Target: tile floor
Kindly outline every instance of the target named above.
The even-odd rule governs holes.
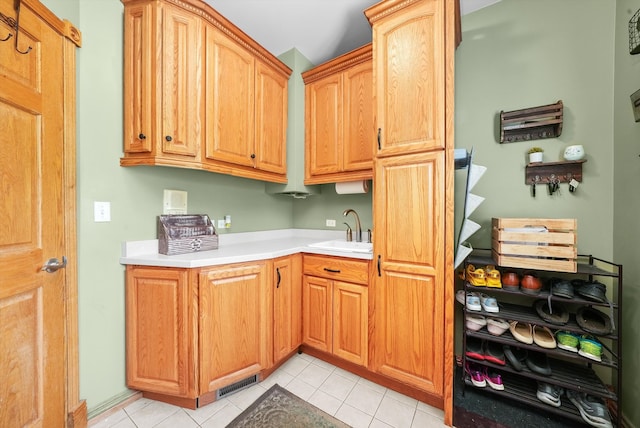
[[[142,398],[95,424],[91,424],[91,428],[198,428],[211,428],[224,427],[244,410],[269,388],[276,383],[321,409],[353,427],[388,428],[418,428],[445,427],[443,411],[378,385],[306,354],[296,354],[265,380],[260,383],[196,410],[185,409],[164,403]]]

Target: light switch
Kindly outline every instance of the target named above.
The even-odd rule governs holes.
[[[110,202],[104,202],[94,201],[94,222],[111,222],[110,213]]]

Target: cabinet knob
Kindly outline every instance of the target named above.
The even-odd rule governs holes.
[[[168,134],[165,138],[166,141],[170,142],[172,141],[172,137],[169,135]]]
[[[256,155],[254,154],[252,154],[250,155],[251,159],[255,159],[256,157]]]
[[[146,139],[146,135],[142,133],[141,132],[138,136],[138,137],[140,140],[144,140]]]

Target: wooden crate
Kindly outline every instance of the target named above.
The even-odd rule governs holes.
[[[496,218],[492,218],[492,256],[498,266],[530,269],[569,272],[577,272],[577,219]]]

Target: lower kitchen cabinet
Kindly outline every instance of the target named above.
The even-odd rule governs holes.
[[[199,330],[200,394],[211,392],[260,372],[269,367],[271,360],[270,337],[271,311],[267,281],[267,261],[237,264],[205,269],[199,272]]]
[[[127,387],[145,392],[145,396],[192,408],[215,400],[216,390],[260,373],[271,366],[273,358],[272,337],[273,296],[268,285],[271,264],[269,260],[198,269],[166,268],[128,265],[126,276],[126,307]]]
[[[316,349],[332,354],[345,360],[363,366],[367,366],[368,358],[368,292],[369,262],[365,260],[358,260],[305,254],[303,264],[304,268],[303,287],[303,343]]]
[[[126,272],[126,342],[127,386],[132,389],[179,397],[194,399],[198,396],[196,365],[196,348],[193,341],[197,336],[197,284],[189,280],[189,270],[183,269],[137,266],[128,266]]]
[[[273,361],[277,363],[288,357],[293,351],[299,347],[302,341],[302,276],[302,254],[293,255],[279,258],[273,261],[273,278],[271,286],[273,294]]]

